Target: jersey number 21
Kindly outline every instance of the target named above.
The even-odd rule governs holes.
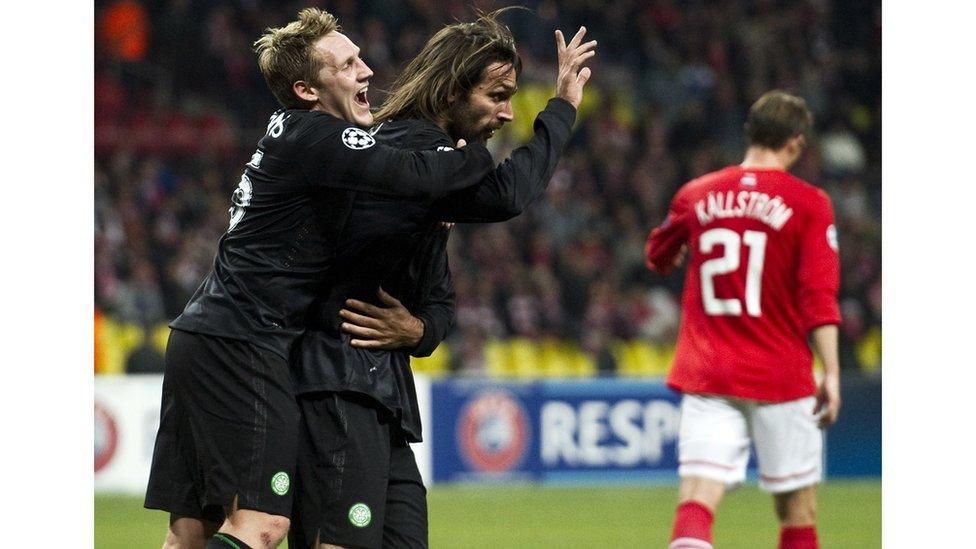
[[[745,308],[748,315],[754,317],[761,317],[761,287],[767,237],[765,232],[746,230],[741,237],[736,231],[724,228],[715,228],[702,233],[699,240],[699,252],[710,253],[716,245],[722,245],[724,249],[723,256],[707,260],[702,263],[700,273],[702,297],[705,313],[711,315],[740,316],[742,312],[742,302],[738,299],[720,299],[715,296],[714,277],[734,272],[740,268],[741,246],[749,247],[749,256],[746,274],[745,295]]]

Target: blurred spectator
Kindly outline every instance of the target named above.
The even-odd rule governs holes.
[[[152,344],[152,326],[148,325],[144,325],[142,335],[142,343],[136,348],[132,352],[126,360],[125,372],[131,374],[162,374],[165,369],[165,362],[164,358],[157,348]]]
[[[148,51],[149,29],[149,23],[146,11],[142,4],[136,0],[120,0],[111,4],[101,15],[98,22],[98,42],[101,47],[101,53],[107,57],[124,61],[135,62],[144,60]]]
[[[509,14],[525,66],[515,100],[516,120],[489,143],[502,156],[530,132],[533,117],[549,97],[554,74],[553,27],[571,33],[582,22],[601,44],[575,133],[544,197],[513,221],[486,226],[462,225],[452,230],[449,253],[457,290],[458,326],[448,342],[455,370],[480,375],[491,370],[486,352],[495,340],[517,336],[538,342],[551,337],[577,342],[603,373],[617,368],[614,341],[637,338],[658,345],[672,345],[678,329],[682,272],[661,278],[643,268],[643,243],[648,231],[662,220],[671,197],[685,180],[740,160],[743,149],[742,124],[749,105],[768,88],[783,87],[804,97],[817,117],[817,131],[795,173],[827,189],[835,204],[842,263],[842,366],[859,366],[858,341],[878,337],[881,321],[880,226],[880,3],[821,1],[618,2],[609,7],[597,3],[526,0],[529,11]],[[266,27],[281,24],[305,5],[298,2],[160,0],[142,5],[136,0],[96,2],[98,46],[95,63],[95,302],[107,317],[136,324],[164,322],[178,314],[211,265],[217,240],[226,228],[229,198],[270,114],[278,107],[259,74],[249,43]],[[382,103],[382,88],[441,24],[473,16],[466,2],[425,0],[362,2],[335,0],[322,6],[336,13],[376,73],[371,86],[371,103]]]

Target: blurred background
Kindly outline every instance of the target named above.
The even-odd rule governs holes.
[[[739,161],[744,150],[742,126],[749,106],[765,91],[780,87],[805,98],[817,121],[811,147],[792,172],[826,190],[833,199],[842,255],[841,359],[847,394],[841,424],[828,437],[828,474],[853,477],[880,476],[881,284],[881,2],[812,0],[521,1],[529,10],[504,15],[516,38],[525,68],[513,104],[517,119],[488,143],[499,160],[530,135],[534,116],[552,94],[555,73],[554,28],[571,35],[582,24],[599,44],[575,133],[545,195],[514,221],[490,225],[457,225],[452,231],[449,254],[457,293],[457,328],[432,357],[414,362],[432,411],[426,422],[428,481],[605,482],[673,481],[673,411],[651,416],[653,402],[677,403],[660,382],[670,363],[680,318],[681,269],[666,278],[648,272],[642,262],[646,234],[663,219],[672,195],[686,180]],[[143,459],[158,417],[158,381],[144,381],[137,389],[124,374],[161,374],[169,321],[178,314],[211,266],[218,238],[226,230],[230,194],[277,104],[261,78],[250,45],[265,28],[290,22],[302,7],[315,4],[335,14],[374,72],[370,96],[376,106],[397,72],[443,24],[472,19],[475,7],[490,11],[512,2],[409,0],[301,2],[159,0],[95,1],[95,230],[96,491],[133,491],[100,479],[126,451]],[[637,462],[608,459],[587,462],[567,448],[547,448],[543,435],[555,401],[574,409],[572,439],[584,457],[585,403],[602,398],[609,418],[625,403],[637,398],[643,412],[632,415],[641,432]],[[146,408],[138,450],[124,450],[120,417],[129,404],[111,404],[123,398]],[[432,539],[458,540],[438,530],[437,509],[458,509],[447,488],[432,491]],[[438,423],[447,416],[472,421],[481,453],[465,453],[460,426]],[[631,448],[626,435],[597,420],[597,446]],[[507,408],[475,405],[499,400],[515,403],[515,415],[499,412]],[[880,484],[874,483],[865,497],[878,493],[877,527],[880,541]],[[660,504],[667,530],[672,499]],[[845,547],[876,546],[870,535]],[[774,524],[767,508],[761,522]]]

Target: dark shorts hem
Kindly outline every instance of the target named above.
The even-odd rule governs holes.
[[[287,362],[268,350],[237,340],[173,330],[167,349],[159,428],[156,438],[145,506],[188,517],[222,521],[224,509],[230,507],[236,497],[238,507],[286,517],[290,515],[293,500],[299,414],[292,387]]]
[[[298,452],[298,486],[289,541],[294,547],[307,547],[314,543],[317,533],[320,542],[359,548],[399,547],[416,548],[427,546],[427,519],[426,492],[413,454],[395,418],[370,396],[354,393],[317,393],[310,395],[301,395],[298,400],[302,415]]]

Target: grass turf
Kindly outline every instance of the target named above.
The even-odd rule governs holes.
[[[504,546],[522,548],[613,548],[666,547],[676,500],[675,487],[643,486],[578,487],[520,486],[433,486],[428,496],[430,519],[430,545],[434,548],[492,548]],[[822,548],[867,549],[881,547],[881,482],[849,482],[831,481],[820,488],[818,531]],[[95,497],[95,548],[100,549],[125,549],[158,547],[162,543],[167,519],[165,513],[142,509],[140,497],[103,495]],[[719,510],[714,528],[715,546],[724,549],[751,549],[776,546],[778,531],[770,497],[754,487],[747,487],[728,494]]]

